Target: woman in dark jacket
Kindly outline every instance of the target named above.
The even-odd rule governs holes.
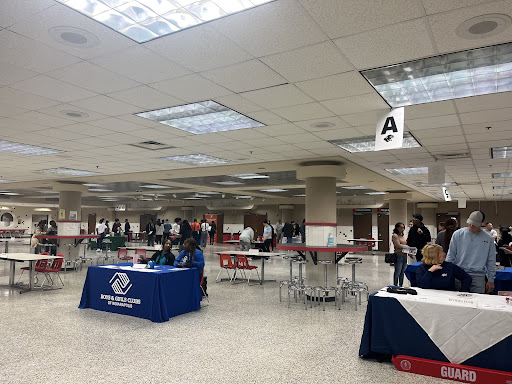
[[[192,237],[192,229],[190,224],[187,220],[183,220],[181,225],[180,228],[180,232],[178,233],[182,236],[179,239],[180,250],[184,249],[183,248],[183,245],[186,239]]]
[[[500,249],[502,247],[508,246],[512,241],[512,236],[511,236],[508,228],[501,228],[501,234],[500,239],[498,242],[498,257],[500,261],[500,265],[504,267],[510,267],[511,265],[511,260],[512,256],[506,254],[504,250]]]
[[[217,229],[217,227],[215,221],[212,220],[210,226],[210,230],[209,234],[210,240],[210,245],[212,245],[214,244],[214,240]]]
[[[416,274],[417,283],[419,288],[442,290],[457,291],[455,278],[461,282],[460,292],[469,292],[472,280],[471,276],[455,264],[445,261],[446,255],[440,245],[433,244],[424,246],[422,252],[423,256],[422,263],[418,268]]]
[[[154,253],[150,260],[155,262],[156,265],[174,265],[175,257],[171,250],[172,246],[171,240],[169,239],[165,241],[165,242],[162,246],[162,250],[160,250]]]

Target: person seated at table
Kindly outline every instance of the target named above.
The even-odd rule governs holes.
[[[173,266],[175,261],[175,255],[171,252],[172,247],[172,243],[171,239],[167,239],[162,246],[162,249],[154,253],[150,260],[155,262],[156,265],[169,265]]]
[[[184,249],[180,253],[174,262],[174,266],[178,268],[189,268],[196,267],[200,273],[200,275],[205,265],[204,256],[201,249],[194,238],[187,238],[184,243]]]
[[[460,292],[469,292],[472,279],[470,275],[461,268],[454,264],[446,261],[446,254],[441,246],[436,244],[425,245],[422,251],[423,258],[422,263],[418,268],[416,274],[417,285],[421,288],[443,290],[456,291],[455,278],[461,282]]]

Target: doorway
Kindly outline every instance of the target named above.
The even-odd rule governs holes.
[[[267,214],[257,214],[248,213],[244,214],[244,228],[248,227],[248,226],[252,227],[254,231],[255,237],[256,238],[263,235],[263,222],[267,220]]]
[[[449,219],[453,217],[454,218],[456,218],[458,225],[459,229],[461,227],[460,218],[460,213],[458,212],[449,212],[445,213],[437,213],[436,216],[436,234],[438,230],[437,230],[439,223],[444,222]]]
[[[95,234],[96,220],[96,214],[89,214],[88,217],[88,234]]]
[[[372,213],[362,212],[353,212],[353,227],[354,239],[372,239]]]
[[[381,212],[382,213],[378,213],[377,219],[378,223],[377,222],[378,228],[378,239],[383,241],[377,243],[379,251],[389,252],[389,214]]]

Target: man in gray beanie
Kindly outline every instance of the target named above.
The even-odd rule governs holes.
[[[485,219],[485,214],[480,211],[473,211],[467,220],[468,227],[460,229],[453,233],[450,243],[446,261],[454,263],[468,273],[472,278],[470,292],[477,293],[491,293],[494,289],[494,282],[496,271],[495,265],[496,257],[494,242],[490,235],[480,229]],[[486,267],[488,280],[487,284],[485,283]]]

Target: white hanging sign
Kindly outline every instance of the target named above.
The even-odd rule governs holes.
[[[379,118],[377,122],[375,142],[375,151],[386,150],[401,148],[403,144],[404,124],[404,108],[400,107],[391,110]]]
[[[451,201],[452,199],[449,191],[447,187],[442,187],[443,195],[445,201]]]

